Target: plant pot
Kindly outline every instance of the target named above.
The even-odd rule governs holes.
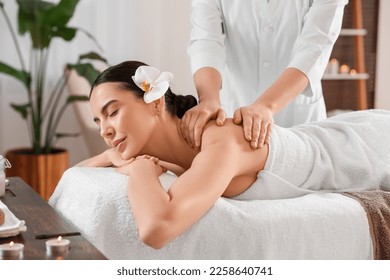
[[[19,149],[11,150],[6,153],[6,158],[8,159],[12,166],[11,168],[6,170],[6,175],[10,177],[15,176],[20,177],[29,185],[43,198],[47,201],[52,194],[65,170],[68,168],[69,156],[68,151],[63,149],[54,149],[52,153],[48,154],[33,154],[30,148],[23,148]]]

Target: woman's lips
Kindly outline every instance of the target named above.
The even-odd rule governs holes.
[[[112,143],[112,147],[117,148],[119,148],[119,146],[126,138],[125,136],[124,138],[118,139],[113,141]]]
[[[125,138],[123,141],[118,144],[116,148],[118,151],[118,152],[122,152],[124,150],[125,144]]]

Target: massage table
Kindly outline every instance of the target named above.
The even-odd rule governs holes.
[[[65,172],[49,202],[64,218],[77,227],[79,231],[109,259],[199,259],[355,259],[373,259],[373,245],[366,213],[364,209],[357,200],[339,193],[314,193],[288,199],[242,201],[228,198],[219,198],[213,207],[196,223],[184,233],[159,250],[148,247],[140,241],[127,196],[127,176],[118,173],[112,168],[98,168],[72,167]],[[160,181],[166,191],[176,177],[170,173],[165,173],[160,176]]]

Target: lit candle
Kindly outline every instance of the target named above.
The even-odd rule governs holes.
[[[22,254],[24,249],[24,245],[20,243],[15,243],[12,241],[9,243],[0,245],[0,257],[3,259],[18,259],[21,255]]]
[[[350,67],[348,65],[344,64],[340,66],[340,74],[348,74],[350,70]]]
[[[334,58],[329,61],[329,69],[328,73],[334,75],[338,74],[339,72],[339,61],[336,59]]]
[[[358,72],[354,69],[351,69],[349,73],[352,75],[356,75],[357,73]]]
[[[70,241],[66,239],[62,239],[62,237],[60,236],[56,239],[51,239],[47,241],[46,242],[46,250],[49,255],[61,254],[66,253],[69,249]]]

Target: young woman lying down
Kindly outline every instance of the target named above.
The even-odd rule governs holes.
[[[212,122],[208,123],[203,132],[201,147],[198,151],[188,145],[180,131],[180,119],[187,110],[196,104],[195,97],[175,95],[168,86],[173,75],[135,61],[127,61],[109,68],[98,76],[91,89],[90,102],[95,121],[109,149],[101,154],[78,164],[78,166],[117,166],[117,171],[128,176],[128,196],[136,222],[141,240],[151,247],[160,248],[181,234],[203,216],[221,196],[251,199],[267,199],[288,197],[291,190],[306,193],[316,191],[356,191],[376,189],[390,190],[390,112],[377,110],[352,112],[319,122],[288,128],[274,127],[268,144],[257,150],[252,149],[243,134],[243,129],[229,120],[221,127]],[[166,193],[160,184],[159,177],[167,168],[179,176]]]

